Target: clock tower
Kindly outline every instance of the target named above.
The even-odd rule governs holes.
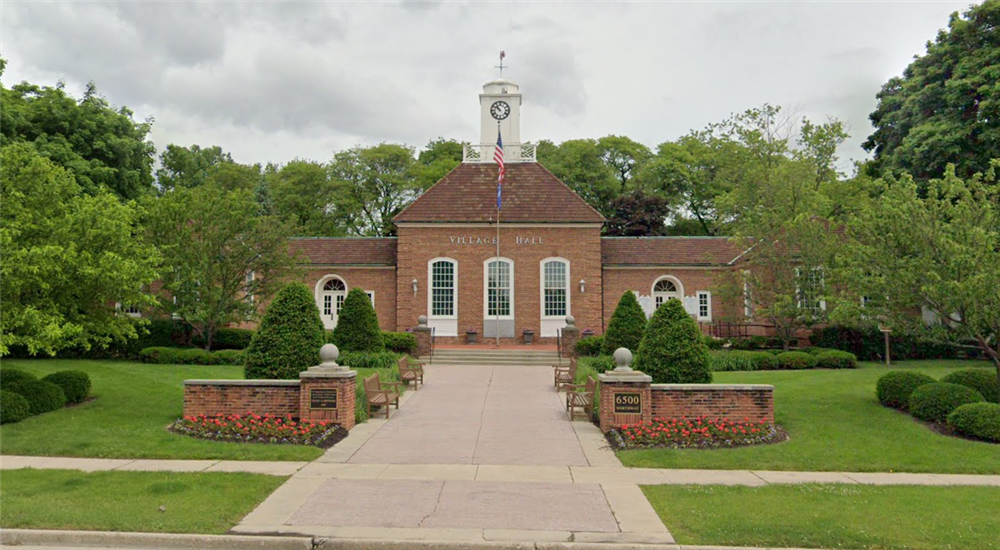
[[[520,136],[520,110],[522,97],[517,84],[502,78],[484,84],[483,91],[480,95],[481,115],[481,146],[492,146],[496,144],[498,124],[505,150],[519,147],[521,143]]]

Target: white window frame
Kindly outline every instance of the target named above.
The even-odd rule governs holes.
[[[746,279],[746,275],[744,275],[743,285],[744,311],[745,318],[752,320],[753,318],[753,313],[752,290],[749,283]]]
[[[366,290],[364,291],[367,296],[368,296],[370,301],[373,308],[374,310],[375,304],[375,291]]]
[[[447,257],[436,257],[427,262],[427,310],[428,326],[434,328],[437,336],[458,336],[458,323],[459,305],[458,301],[459,283],[459,262],[453,258]],[[452,315],[435,315],[433,307],[433,293],[434,289],[433,266],[439,262],[447,262],[452,264]]]
[[[650,295],[653,300],[653,306],[654,312],[659,307],[656,302],[657,294],[662,294],[666,295],[670,293],[662,292],[658,293],[655,289],[656,289],[657,284],[664,280],[667,280],[673,283],[677,293],[676,297],[671,296],[663,301],[665,304],[668,299],[673,298],[680,300],[683,304],[684,290],[682,282],[676,276],[670,275],[661,275],[655,279],[651,286],[651,291]],[[663,304],[658,304],[662,306]]]
[[[513,320],[515,315],[515,304],[514,261],[506,257],[491,257],[483,261],[483,309],[484,319]],[[509,265],[509,278],[508,278],[510,298],[510,313],[507,315],[495,315],[489,313],[489,267],[492,262],[503,262]]]
[[[246,295],[250,304],[255,304],[255,296],[250,290],[250,286],[255,280],[255,271],[250,271],[245,275],[246,291]]]
[[[712,318],[712,303],[711,292],[707,291],[699,291],[696,293],[697,305],[697,320],[700,321],[711,322]],[[706,316],[702,314],[702,298],[705,298],[705,305],[707,312]]]
[[[140,309],[134,306],[126,306],[119,302],[115,302],[115,308],[117,312],[123,313],[133,318],[142,318],[142,313]]]
[[[565,326],[565,320],[567,316],[572,315],[571,301],[572,289],[571,263],[568,259],[561,257],[550,257],[542,259],[539,263],[540,321],[540,337],[554,337],[558,335],[558,330]],[[545,315],[545,292],[546,288],[545,271],[546,264],[552,262],[562,262],[565,266],[566,311],[561,315]]]
[[[811,268],[812,272],[818,272],[819,276],[818,287],[814,290],[818,293],[819,311],[815,313],[821,313],[826,311],[826,302],[822,297],[825,292],[825,273],[822,266]],[[799,283],[803,274],[803,267],[795,268],[796,284],[795,290],[797,307],[801,310],[807,310],[812,311],[812,308],[806,308],[803,303],[803,294],[802,289]]]
[[[331,280],[339,280],[344,286],[343,296],[345,300],[350,287],[347,282],[342,276],[335,274],[327,274],[320,278],[317,282],[314,289],[314,298],[322,320],[325,329],[330,330],[335,329],[339,321],[339,310],[337,312],[336,295],[331,295],[331,307],[337,318],[333,320],[324,314],[324,308],[323,299],[326,292],[333,292],[331,291],[324,291],[324,286]]]

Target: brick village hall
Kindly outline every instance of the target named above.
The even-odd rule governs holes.
[[[295,238],[291,244],[305,263],[305,281],[312,289],[326,329],[333,329],[348,289],[359,287],[371,296],[382,330],[405,331],[416,326],[418,317],[425,314],[439,344],[465,343],[467,331],[476,330],[480,338],[492,341],[499,334],[501,344],[523,343],[525,331],[532,331],[535,343],[552,342],[571,314],[580,330],[602,334],[623,292],[635,291],[648,316],[667,299],[677,298],[700,324],[712,323],[721,313],[723,305],[711,297],[715,273],[731,268],[742,252],[725,237],[601,237],[604,217],[536,161],[535,145],[520,142],[521,93],[517,84],[500,78],[486,83],[480,96],[481,144],[464,147],[463,162],[396,216],[397,238]],[[505,162],[498,232],[497,185],[499,164],[493,159],[500,131]]]

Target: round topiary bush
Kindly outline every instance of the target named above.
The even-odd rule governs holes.
[[[776,357],[779,369],[785,369],[796,370],[814,368],[817,366],[817,358],[809,353],[798,351],[791,351],[778,354]]]
[[[595,357],[600,355],[603,344],[603,336],[589,336],[579,339],[575,347],[575,350],[578,356],[585,357]]]
[[[416,338],[414,334],[406,332],[394,332],[386,331],[381,333],[382,337],[383,343],[387,351],[412,355],[416,352],[418,346]]]
[[[0,390],[0,424],[4,424],[18,422],[31,416],[31,411],[30,406],[26,398],[19,394],[4,390]]]
[[[837,350],[830,350],[821,352],[815,355],[817,362],[817,367],[822,368],[836,369],[857,368],[857,359],[855,355],[851,353]]]
[[[647,326],[639,347],[634,368],[651,376],[654,383],[710,383],[712,379],[709,351],[702,341],[701,332],[693,318],[685,311],[680,301],[671,299],[657,309]]]
[[[987,402],[996,403],[1000,403],[1000,384],[997,380],[996,373],[993,369],[963,369],[965,370],[956,371],[949,374],[942,378],[942,382],[959,384],[973,389],[979,392]]]
[[[935,379],[924,373],[913,371],[892,371],[879,378],[876,385],[876,392],[878,400],[882,405],[902,410],[906,410],[908,406],[910,397],[914,390],[923,385],[936,382]]]
[[[361,288],[353,288],[348,292],[338,316],[338,323],[333,332],[333,343],[338,346],[341,352],[386,352],[376,313],[367,294]]]
[[[18,369],[8,368],[0,368],[0,387],[6,387],[11,384],[14,384],[23,381],[33,381],[37,380],[37,377],[30,373]]]
[[[979,439],[996,443],[1000,443],[1000,404],[992,403],[972,403],[959,406],[947,416],[947,422],[957,433]]]
[[[937,382],[921,385],[911,394],[909,402],[909,411],[913,416],[922,420],[933,422],[945,422],[949,414],[962,405],[971,403],[984,402],[984,398],[977,391],[962,385],[943,382]]]
[[[66,371],[60,371],[46,376],[41,380],[53,383],[62,388],[68,403],[81,403],[89,396],[92,386],[89,376],[86,372],[75,370],[68,370]]]
[[[301,283],[292,283],[281,290],[268,308],[248,347],[244,352],[245,379],[296,379],[302,371],[320,363],[319,351],[325,340],[325,334],[319,312],[311,292],[307,286]]]
[[[149,347],[141,350],[139,354],[140,361],[144,363],[161,364],[178,364],[177,354],[182,350],[177,348],[165,347]]]
[[[66,397],[61,387],[50,382],[39,380],[25,380],[11,385],[5,389],[23,396],[27,401],[33,415],[56,410],[66,405]]]
[[[622,295],[616,308],[613,313],[603,337],[601,355],[613,355],[614,351],[623,347],[633,352],[637,351],[644,334],[647,318],[636,297],[632,291],[626,291]]]

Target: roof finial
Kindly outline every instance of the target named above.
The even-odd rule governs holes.
[[[503,65],[503,61],[505,57],[506,56],[505,51],[500,51],[499,57],[500,59],[500,65],[494,67],[499,69],[500,78],[501,77],[502,79],[502,72],[504,68],[507,68],[507,66]]]

